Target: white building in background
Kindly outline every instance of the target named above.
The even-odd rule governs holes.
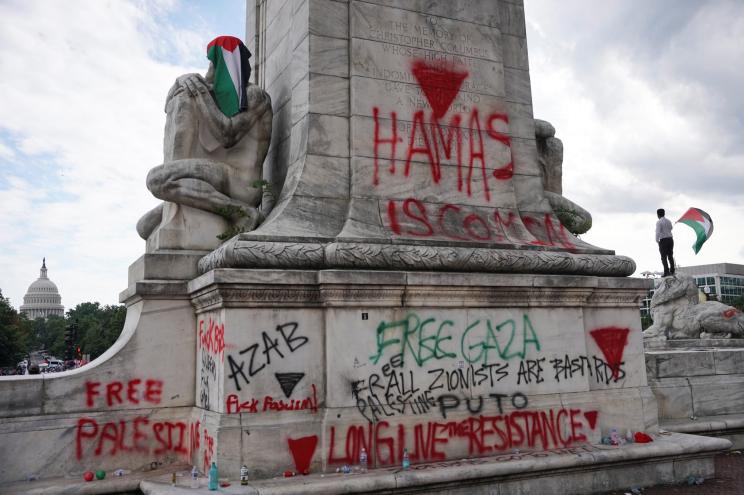
[[[49,316],[64,316],[64,307],[61,303],[61,296],[55,283],[50,280],[47,275],[47,270],[44,257],[39,278],[30,285],[23,299],[23,305],[20,306],[20,312],[25,314],[31,320],[38,318],[46,318]]]
[[[728,263],[702,265],[681,267],[678,271],[694,278],[697,286],[711,299],[718,300],[726,304],[732,304],[736,299],[744,294],[744,265]]]

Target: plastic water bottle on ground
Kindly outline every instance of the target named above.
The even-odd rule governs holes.
[[[192,469],[191,472],[191,488],[199,488],[198,471],[195,465]]]
[[[360,466],[360,471],[362,472],[366,472],[368,467],[368,456],[365,448],[362,448],[360,454],[359,462]]]
[[[209,470],[208,477],[208,489],[213,491],[218,489],[218,470],[215,462],[213,462]]]
[[[626,433],[626,439],[625,437],[626,443],[630,444],[633,443],[633,433],[629,428]]]
[[[410,458],[407,449],[404,449],[403,453],[402,462],[402,466],[403,470],[408,470],[410,467]]]

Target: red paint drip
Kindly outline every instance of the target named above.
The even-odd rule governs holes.
[[[462,69],[458,68],[453,64],[443,64],[431,65],[422,60],[415,60],[412,65],[412,72],[423,91],[432,108],[434,117],[437,119],[442,118],[447,112],[458,93],[463,82],[468,77],[468,72]]]

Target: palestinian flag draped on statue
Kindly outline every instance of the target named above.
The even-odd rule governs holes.
[[[705,241],[710,237],[713,231],[713,223],[711,218],[707,213],[700,209],[692,207],[677,221],[692,227],[698,237],[693,247],[695,254],[697,254]]]
[[[230,117],[247,109],[246,92],[251,71],[249,60],[251,54],[240,39],[230,36],[220,36],[211,41],[207,48],[207,58],[214,64],[214,73],[213,92],[217,105],[224,114]]]

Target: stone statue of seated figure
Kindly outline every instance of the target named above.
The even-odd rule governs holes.
[[[545,196],[548,200],[554,212],[566,229],[577,236],[586,232],[592,227],[592,218],[589,212],[563,195],[562,186],[563,144],[561,140],[555,137],[556,130],[552,124],[543,120],[535,119],[535,130],[538,159]]]
[[[179,77],[168,93],[165,109],[167,115],[164,144],[164,163],[152,169],[147,176],[147,186],[153,195],[165,202],[144,215],[136,225],[139,235],[150,243],[149,238],[160,229],[167,229],[170,221],[171,230],[182,230],[181,236],[192,236],[191,240],[171,242],[161,240],[156,248],[211,249],[220,243],[214,239],[215,228],[236,233],[255,229],[262,219],[258,209],[264,189],[257,182],[262,179],[262,166],[270,143],[273,114],[269,95],[257,86],[247,82],[251,66],[246,62],[250,54],[239,39],[224,36],[214,40],[208,47],[210,63],[206,76],[187,74]],[[201,229],[205,223],[219,226],[206,229],[210,234],[198,241],[192,239],[200,233],[184,231]],[[189,214],[205,216],[199,221],[173,220],[176,216]],[[210,221],[211,215],[195,212],[191,208],[221,217]],[[187,212],[174,213],[179,207]],[[236,60],[227,60],[234,52]]]

